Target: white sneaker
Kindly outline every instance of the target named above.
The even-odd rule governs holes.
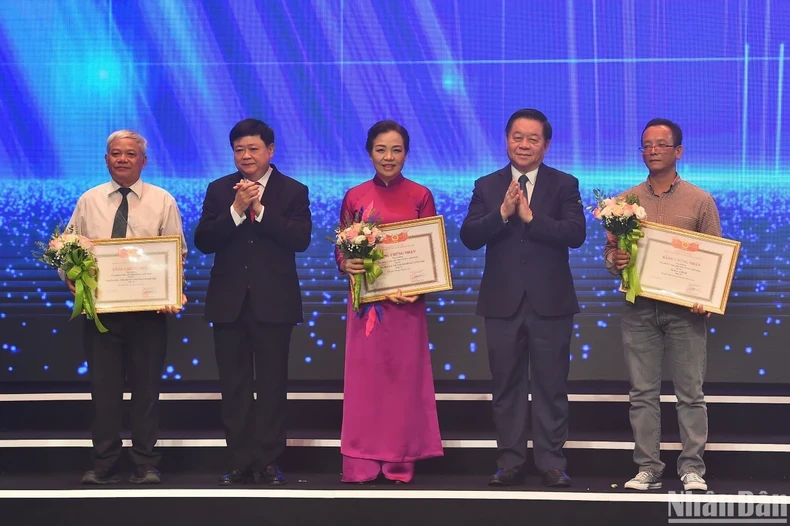
[[[681,481],[683,482],[684,490],[689,491],[694,490],[707,491],[708,487],[705,480],[698,474],[694,472],[687,472],[681,476]]]
[[[659,489],[663,486],[659,476],[650,471],[640,471],[635,477],[625,483],[624,488],[643,491],[648,490]]]

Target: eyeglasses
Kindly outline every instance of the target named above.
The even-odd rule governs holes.
[[[661,153],[665,152],[671,148],[674,148],[678,145],[659,144],[654,145],[644,146],[638,148],[640,152],[645,153],[643,152],[648,152],[654,149]]]

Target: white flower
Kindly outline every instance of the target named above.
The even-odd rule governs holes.
[[[612,208],[612,215],[619,217],[623,216],[624,212],[624,207],[618,204],[613,207]]]
[[[601,210],[600,215],[601,217],[608,218],[613,216],[613,210],[612,206],[607,205]]]
[[[644,208],[641,206],[637,206],[639,207],[636,207],[635,215],[638,220],[645,220],[646,218],[646,212]]]
[[[372,232],[370,228],[366,226],[362,228],[362,233],[366,236],[371,235]]]
[[[366,240],[366,236],[362,235],[358,235],[352,240],[352,244],[356,245],[360,245],[364,243]]]
[[[631,205],[625,205],[623,208],[623,217],[625,218],[629,218],[633,216],[635,211],[633,206]]]

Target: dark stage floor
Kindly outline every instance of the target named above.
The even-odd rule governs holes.
[[[683,491],[680,479],[666,474],[663,479],[664,486],[661,490],[642,492],[623,489],[624,480],[613,477],[573,477],[573,487],[564,489],[548,489],[542,486],[538,476],[528,476],[523,485],[506,488],[494,488],[487,486],[487,477],[467,475],[455,476],[428,474],[416,476],[413,484],[397,485],[384,479],[365,484],[349,484],[340,482],[340,475],[321,473],[286,473],[288,484],[283,487],[272,487],[253,484],[229,487],[219,487],[216,483],[220,473],[199,473],[177,474],[163,473],[163,484],[158,486],[141,486],[127,482],[99,487],[80,485],[81,472],[31,475],[15,474],[0,474],[0,491],[26,490],[30,491],[81,490],[88,492],[98,489],[109,490],[146,490],[150,492],[186,489],[215,490],[218,497],[225,491],[282,491],[305,490],[340,492],[378,491],[445,492],[459,491],[472,492],[541,492],[547,498],[556,493],[596,493],[604,501],[607,495],[628,494],[638,499],[638,495],[665,494],[670,491],[679,492]],[[742,480],[722,479],[706,476],[710,491],[716,494],[736,494],[747,491],[757,494],[764,492],[770,495],[787,493],[790,488],[787,478],[767,480]],[[129,479],[127,473],[123,480]]]

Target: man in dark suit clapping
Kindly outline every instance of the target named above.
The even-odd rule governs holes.
[[[511,115],[506,127],[507,152],[510,162],[507,166],[476,181],[471,203],[459,235],[466,248],[476,250],[486,246],[485,268],[479,292],[477,314],[484,317],[492,381],[493,409],[498,445],[498,470],[490,480],[490,485],[512,485],[523,481],[526,457],[530,379],[532,384],[532,423],[535,465],[543,474],[543,484],[549,487],[568,487],[572,481],[565,472],[567,464],[562,449],[567,438],[568,422],[567,384],[573,316],[579,309],[569,262],[569,248],[579,248],[586,238],[586,223],[576,178],[542,163],[552,137],[552,129],[544,113],[533,109],[522,109]]]
[[[307,187],[280,172],[271,162],[274,151],[274,132],[267,124],[255,119],[244,119],[230,131],[230,141],[238,171],[214,181],[208,186],[199,223],[195,235],[195,246],[204,254],[215,254],[205,305],[205,319],[213,324],[215,347],[222,398],[222,416],[230,458],[229,470],[220,479],[220,485],[243,484],[254,480],[271,485],[284,484],[285,480],[277,464],[278,457],[285,450],[288,353],[293,326],[303,321],[301,295],[294,254],[306,251],[310,242],[312,225]],[[253,400],[253,386],[257,394],[257,400]]]

